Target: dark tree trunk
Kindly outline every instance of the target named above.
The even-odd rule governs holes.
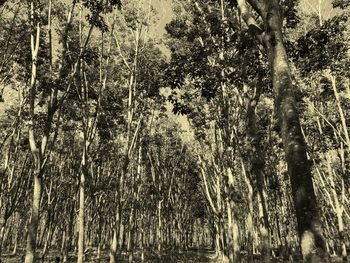
[[[306,149],[306,145],[302,134],[296,100],[294,94],[295,87],[292,82],[292,78],[285,47],[283,43],[282,29],[282,21],[278,1],[266,1],[268,9],[265,20],[265,24],[267,29],[267,39],[266,44],[272,75],[273,86],[275,94],[275,105],[278,116],[279,126],[284,148],[291,183],[293,198],[296,214],[301,249],[304,259],[314,258],[314,254],[323,257],[325,250],[325,244],[323,239],[321,223],[314,189],[312,179],[311,171],[307,157]]]

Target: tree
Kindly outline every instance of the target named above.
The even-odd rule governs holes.
[[[275,105],[279,123],[280,132],[282,139],[292,187],[293,197],[297,219],[301,248],[304,259],[312,258],[314,253],[322,257],[325,257],[325,246],[323,238],[320,212],[318,208],[314,189],[312,181],[310,165],[307,158],[305,142],[301,130],[298,110],[294,93],[295,87],[293,83],[288,59],[285,47],[282,29],[283,21],[281,10],[282,7],[278,1],[249,1],[241,0],[237,2],[243,18],[248,26],[255,35],[257,39],[265,48],[271,70],[273,87],[275,94]],[[256,12],[263,21],[264,29],[260,28],[252,16],[249,6]]]

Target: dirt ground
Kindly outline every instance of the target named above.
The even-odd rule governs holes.
[[[176,252],[170,251],[160,254],[145,252],[145,256],[144,263],[227,263],[228,259],[216,258],[212,250],[201,250],[199,251],[190,251]],[[94,251],[86,254],[85,263],[108,263],[109,261],[108,251],[103,251],[99,259]],[[16,256],[4,253],[1,259],[0,263],[19,263],[24,261],[24,251],[20,251]],[[50,250],[44,260],[37,260],[37,262],[58,263],[62,263],[61,255],[58,251]],[[242,263],[259,263],[263,262],[258,259],[250,257],[243,257],[241,260]],[[118,255],[118,262],[126,263],[129,262],[128,255],[124,252]],[[133,262],[141,262],[141,254],[139,250],[133,254]],[[288,262],[292,262],[285,259],[279,258],[275,258],[270,261],[271,263]],[[76,253],[70,253],[68,262],[76,262]],[[341,262],[341,260],[333,257],[330,262]],[[292,261],[296,263],[300,261]]]

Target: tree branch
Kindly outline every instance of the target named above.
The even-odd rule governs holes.
[[[247,1],[254,10],[255,11],[256,11],[264,21],[267,16],[267,11],[266,4],[264,0],[247,0]]]
[[[263,42],[262,41],[262,39],[261,35],[264,31],[258,24],[254,18],[253,17],[250,10],[249,9],[246,0],[237,0],[238,6],[239,11],[244,21],[248,27],[248,30],[252,33],[258,37],[259,41]],[[251,1],[254,2],[256,1]]]

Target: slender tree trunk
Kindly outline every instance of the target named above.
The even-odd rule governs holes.
[[[30,39],[31,43],[32,67],[30,88],[29,95],[29,106],[30,118],[28,130],[28,135],[30,147],[34,161],[35,169],[33,176],[34,185],[32,205],[31,212],[31,216],[28,228],[27,244],[26,247],[25,263],[31,263],[35,261],[36,242],[37,232],[39,220],[40,204],[42,189],[42,179],[41,177],[43,172],[41,167],[42,163],[42,159],[41,153],[36,144],[34,132],[35,104],[36,83],[37,75],[37,59],[39,47],[40,33],[40,25],[39,21],[34,27],[34,15],[35,11],[34,5],[34,1],[31,1],[31,11],[30,9],[31,17],[31,23],[33,30],[33,32]],[[36,30],[34,36],[34,29]]]
[[[334,170],[332,169],[331,162],[329,154],[326,154],[326,159],[328,174],[328,179],[330,183],[330,190],[333,196],[333,201],[334,203],[333,208],[335,211],[337,218],[338,233],[339,235],[340,250],[341,250],[339,254],[343,257],[343,261],[347,261],[347,254],[345,241],[344,232],[344,223],[343,219],[344,205],[344,200],[339,200],[337,191],[333,174],[334,174]],[[344,199],[345,192],[343,179],[341,179],[341,195],[342,199]]]
[[[43,250],[41,258],[43,262],[44,261],[46,253],[47,253],[47,249],[48,249],[52,233],[52,226],[50,222],[49,224],[47,234],[45,241]]]
[[[159,200],[157,206],[157,214],[158,218],[157,231],[157,251],[160,252],[161,252],[162,247],[161,240],[162,223],[161,218],[161,212],[162,204],[162,200]]]
[[[14,256],[15,256],[17,252],[18,240],[18,229],[16,229],[15,237],[14,238],[14,242],[13,249],[11,255]]]
[[[251,173],[256,179],[258,191],[259,220],[262,219],[262,223],[259,228],[261,240],[261,252],[264,262],[268,262],[270,259],[270,246],[269,242],[270,238],[270,230],[267,205],[266,198],[266,187],[264,175],[263,171],[265,166],[264,157],[261,148],[261,141],[258,135],[255,110],[257,104],[259,99],[260,93],[260,86],[257,87],[256,96],[250,102],[248,106],[247,113],[248,123],[247,132],[248,138],[250,142],[252,154],[251,167]],[[261,80],[257,80],[260,82]]]
[[[261,222],[261,218],[264,223],[260,223],[259,229],[261,242],[261,250],[262,260],[265,262],[270,262],[270,253],[271,255],[270,248],[270,224],[267,218],[265,213],[267,212],[266,207],[265,198],[262,202],[260,193],[259,192],[258,199],[259,219]],[[266,194],[267,193],[263,192],[263,195],[266,199]],[[265,210],[264,208],[265,205]]]
[[[114,228],[112,241],[110,253],[110,263],[116,263],[116,254],[117,250],[118,238],[117,226],[119,222],[116,219],[116,226]]]
[[[253,215],[254,211],[253,210],[253,190],[252,186],[251,181],[246,172],[243,160],[241,160],[242,172],[243,179],[246,185],[247,189],[247,199],[248,205],[246,221],[245,223],[246,227],[248,241],[248,245],[247,250],[248,250],[248,254],[252,256],[254,252],[254,232]]]
[[[75,240],[73,230],[73,226],[75,209],[75,205],[74,204],[69,207],[69,216],[66,228],[65,243],[65,245],[63,253],[63,262],[68,262],[68,254],[72,247],[72,240]]]
[[[0,258],[2,254],[2,246],[4,245],[2,245],[4,240],[5,232],[6,223],[7,221],[4,214],[2,213],[1,212],[0,219]],[[1,199],[0,201],[0,208],[1,206]]]
[[[79,197],[79,204],[78,225],[78,232],[78,256],[77,263],[83,263],[84,253],[84,220],[85,200],[85,178],[86,174],[85,173],[86,169],[85,165],[85,161],[83,160],[82,169],[80,178]],[[85,159],[85,156],[82,158]]]

